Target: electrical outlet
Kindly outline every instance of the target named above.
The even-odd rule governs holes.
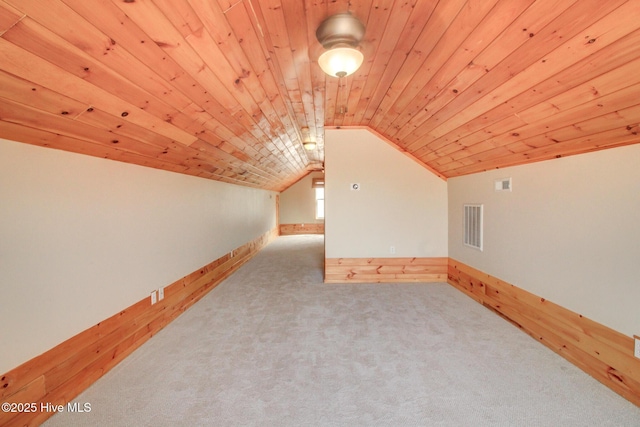
[[[152,291],[151,294],[151,303],[152,305],[156,304],[157,300],[157,291]]]
[[[158,289],[158,301],[160,301],[164,299],[164,287],[163,289],[162,287]]]
[[[635,357],[640,359],[640,336],[635,336],[634,334],[634,343],[635,341],[634,350],[634,355]]]
[[[395,246],[390,246],[389,252],[391,253],[389,254],[394,254],[396,253],[396,249]]]

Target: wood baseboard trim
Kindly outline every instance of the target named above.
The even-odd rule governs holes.
[[[0,401],[12,403],[36,403],[37,412],[29,413],[0,412],[0,425],[40,425],[54,413],[40,411],[40,402],[58,405],[65,405],[196,302],[251,258],[278,235],[278,229],[274,229],[206,265],[200,269],[165,287],[165,298],[152,306],[148,297],[90,328],[72,337],[55,347],[8,372],[0,377]]]
[[[448,257],[433,257],[430,258],[325,258],[325,283],[387,283],[410,282],[444,282],[447,278],[447,267]]]
[[[289,235],[312,234],[324,234],[324,223],[306,223],[302,224],[280,224],[280,235]]]
[[[608,387],[636,405],[640,406],[640,360],[633,356],[634,339],[524,290],[450,258],[448,269],[448,283],[509,321]]]

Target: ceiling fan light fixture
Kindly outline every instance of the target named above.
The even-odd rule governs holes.
[[[362,64],[365,56],[357,49],[347,46],[343,46],[341,47],[335,47],[323,53],[318,59],[318,63],[322,70],[328,75],[340,78],[353,74]]]
[[[318,59],[318,64],[325,73],[331,76],[339,78],[347,76],[355,72],[362,64],[364,59],[364,55],[357,48],[365,33],[365,27],[359,20],[349,13],[341,13],[329,17],[321,23],[316,32],[316,38],[327,51],[322,54]]]

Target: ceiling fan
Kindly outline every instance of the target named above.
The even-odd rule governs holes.
[[[340,13],[329,17],[324,20],[317,29],[316,34],[317,39],[327,51],[321,54],[318,59],[318,63],[322,70],[327,74],[334,77],[342,78],[354,73],[362,64],[365,56],[357,48],[365,33],[365,26],[355,17],[349,13]]]

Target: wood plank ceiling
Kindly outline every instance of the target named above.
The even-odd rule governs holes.
[[[367,126],[445,178],[486,170],[640,142],[640,0],[107,0],[0,0],[0,137],[264,189],[281,191],[323,163],[324,131],[327,127]],[[323,49],[314,37],[318,24],[329,15],[349,11],[368,28],[361,46],[366,61],[354,75],[340,79],[325,76],[316,63]],[[307,153],[300,143],[306,138],[317,141],[317,149]]]

